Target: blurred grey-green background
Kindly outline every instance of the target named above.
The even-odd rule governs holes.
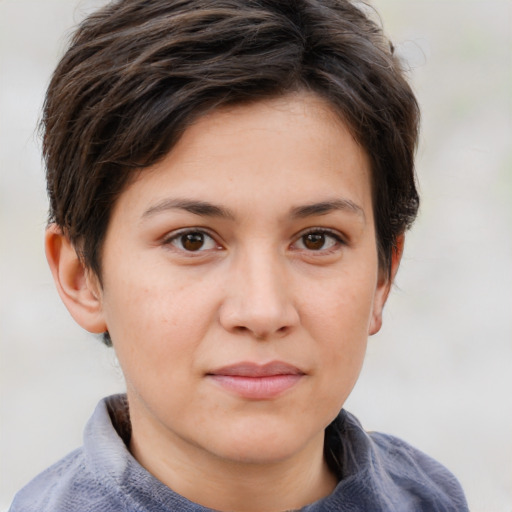
[[[365,369],[346,408],[357,414],[367,429],[384,431],[400,436],[446,464],[464,484],[472,512],[512,511],[512,0],[375,0],[386,30],[411,67],[411,78],[423,109],[422,137],[418,155],[418,170],[423,202],[420,217],[408,238],[404,261],[386,311],[383,332],[371,339]],[[75,326],[57,297],[43,254],[43,236],[46,214],[44,179],[36,128],[45,87],[73,25],[103,2],[99,0],[0,0],[0,497],[0,511],[6,510],[15,492],[33,476],[81,443],[81,431],[99,398],[124,388],[113,354],[96,339]]]

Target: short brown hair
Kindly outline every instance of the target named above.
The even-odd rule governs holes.
[[[311,91],[326,100],[341,117],[371,159],[373,200],[380,267],[389,271],[392,251],[398,236],[406,230],[415,218],[419,202],[415,186],[414,157],[418,134],[419,112],[416,100],[405,78],[401,64],[378,24],[351,0],[115,0],[84,20],[78,28],[67,51],[55,71],[47,92],[42,125],[50,208],[49,221],[57,224],[72,241],[85,264],[101,278],[101,249],[113,205],[134,172],[155,163],[169,152],[187,127],[200,116],[217,107],[271,98],[294,91]]]

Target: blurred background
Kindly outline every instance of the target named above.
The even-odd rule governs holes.
[[[396,434],[436,458],[454,472],[465,488],[472,512],[512,511],[512,0],[374,0],[386,30],[410,66],[410,76],[423,111],[422,134],[417,163],[422,201],[420,218],[408,237],[403,264],[386,310],[383,331],[370,340],[368,354],[361,378],[346,407],[358,416],[366,428]],[[98,0],[0,0],[0,511],[6,511],[16,491],[40,471],[81,444],[82,429],[100,397],[123,390],[122,376],[112,351],[75,325],[57,296],[42,250],[47,207],[43,170],[36,128],[47,83],[74,25],[103,2]]]

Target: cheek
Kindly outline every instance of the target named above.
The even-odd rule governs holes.
[[[110,282],[105,283],[105,311],[107,323],[112,335],[117,331],[119,340],[128,340],[138,337],[137,343],[146,344],[158,344],[165,340],[171,332],[182,328],[186,330],[199,323],[196,321],[214,299],[205,293],[205,289],[215,290],[217,288],[204,286],[204,281],[191,273],[176,271],[164,258],[148,257],[143,261],[132,260],[126,257],[118,259],[124,263],[123,267],[111,265]]]
[[[330,403],[332,410],[339,410],[351,391],[359,375],[364,359],[368,336],[368,331],[373,305],[374,290],[372,286],[372,279],[340,279],[323,284],[317,293],[311,294],[308,307],[303,310],[309,312],[303,318],[303,324],[315,342],[321,358],[319,362],[321,394],[326,403]]]
[[[140,278],[119,280],[116,287],[105,287],[108,291],[105,297],[105,317],[117,356],[125,374],[126,380],[152,381],[152,376],[168,380],[175,380],[178,376],[178,371],[190,371],[191,359],[206,331],[213,314],[212,305],[216,299],[198,291],[196,285],[180,283],[178,279],[173,279],[160,272],[149,273],[145,272]]]
[[[196,344],[192,330],[194,326],[181,314],[182,306],[179,300],[174,301],[164,294],[156,294],[154,288],[149,295],[139,288],[140,300],[132,298],[124,302],[125,308],[122,312],[119,307],[111,317],[112,322],[111,335],[115,352],[123,372],[129,396],[136,396],[150,409],[156,411],[158,404],[169,404],[170,390],[185,389],[194,370],[193,362]],[[187,394],[173,393],[173,404],[179,408],[186,408]]]
[[[302,320],[305,328],[317,331],[315,338],[322,340],[337,340],[337,346],[346,348],[361,339],[366,339],[374,301],[376,285],[376,275],[372,272],[351,273],[345,272],[336,277],[316,282],[311,282],[308,288],[309,293],[303,297]]]

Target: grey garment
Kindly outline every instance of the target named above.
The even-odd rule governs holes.
[[[127,401],[125,395],[116,395],[102,400],[98,405],[84,432],[84,445],[39,475],[17,494],[9,512],[166,512],[170,511],[191,512],[206,512],[211,510],[190,501],[176,493],[147,472],[132,456],[127,448],[130,432]],[[332,494],[302,509],[304,512],[341,511],[353,512],[408,511],[465,512],[468,508],[462,489],[453,475],[440,464],[397,438],[381,434],[365,432],[355,417],[343,410],[327,429],[325,455],[332,469],[341,480]]]

